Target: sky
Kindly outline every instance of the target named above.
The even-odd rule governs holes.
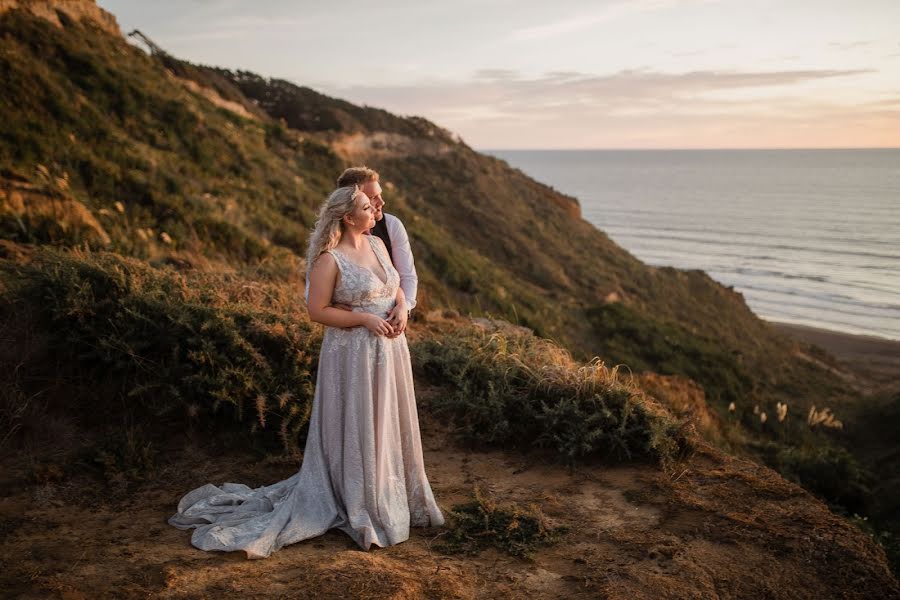
[[[322,93],[401,114],[422,116],[455,133],[476,149],[701,148],[807,148],[900,147],[900,0],[497,0],[419,0],[367,2],[286,0],[99,0],[98,4],[116,16],[124,34],[136,28],[173,55],[192,62],[244,70],[314,88]]]

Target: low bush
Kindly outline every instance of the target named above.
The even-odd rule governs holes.
[[[450,512],[451,521],[441,542],[436,545],[436,549],[449,554],[475,554],[491,546],[520,558],[530,558],[538,547],[551,545],[559,541],[568,528],[564,526],[550,527],[539,506],[533,504],[523,507],[512,502],[502,506],[476,486],[473,493],[473,499],[467,503],[455,505]]]
[[[688,377],[703,385],[707,398],[721,409],[727,406],[729,402],[741,400],[752,388],[751,379],[730,348],[719,340],[707,340],[677,325],[656,320],[650,315],[638,312],[620,303],[611,303],[595,307],[588,312],[588,318],[595,331],[599,346],[596,350],[609,359],[626,365],[634,371],[653,371],[666,375],[676,374]]]
[[[524,334],[485,333],[477,328],[445,336],[424,339],[413,345],[414,361],[422,375],[434,383],[449,388],[449,393],[437,397],[430,406],[437,414],[448,416],[461,428],[463,435],[471,441],[510,448],[549,447],[567,462],[593,455],[620,459],[649,458],[668,468],[689,445],[683,423],[599,361],[577,364],[566,351],[549,341]]]
[[[871,495],[871,474],[845,448],[823,443],[815,446],[787,447],[779,452],[777,458],[777,468],[782,475],[824,498],[834,506],[849,512],[868,513],[867,500]]]
[[[114,414],[135,412],[144,419],[174,419],[184,423],[214,425],[210,415],[226,413],[293,454],[299,453],[311,409],[320,333],[306,318],[297,292],[286,284],[264,283],[229,274],[179,273],[169,267],[156,268],[142,261],[108,253],[84,254],[43,249],[25,265],[0,261],[0,320],[25,319],[29,324],[29,338],[40,337],[44,346],[17,370],[17,385],[25,397],[49,380],[56,381],[57,395],[70,410],[78,409],[85,424],[100,426],[110,423]]]

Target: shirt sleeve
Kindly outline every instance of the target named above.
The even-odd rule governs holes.
[[[415,309],[418,283],[418,279],[415,267],[410,243],[406,229],[400,220],[392,215],[385,214],[386,224],[391,242],[393,264],[400,276],[400,286],[403,290],[410,310]]]

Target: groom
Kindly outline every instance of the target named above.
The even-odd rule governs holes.
[[[418,281],[408,235],[402,222],[395,216],[383,212],[384,201],[382,197],[382,189],[379,182],[380,175],[374,170],[366,167],[349,167],[337,179],[337,187],[358,185],[370,200],[375,211],[376,225],[371,229],[371,234],[380,237],[385,244],[393,264],[400,276],[400,286],[405,295],[408,311],[415,307]],[[403,332],[395,330],[400,320],[393,310],[387,319],[395,329],[394,336]],[[308,281],[306,294],[308,299]],[[340,304],[335,306],[341,308]]]

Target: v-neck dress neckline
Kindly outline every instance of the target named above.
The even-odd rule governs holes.
[[[343,250],[333,249],[342,254],[345,260],[359,269],[364,270],[372,274],[381,285],[385,286],[389,284],[390,276],[381,256],[371,239],[369,239],[369,243],[378,263],[385,275],[385,279],[383,281],[373,270],[358,263],[350,259],[348,255]],[[370,238],[373,236],[366,236]]]

